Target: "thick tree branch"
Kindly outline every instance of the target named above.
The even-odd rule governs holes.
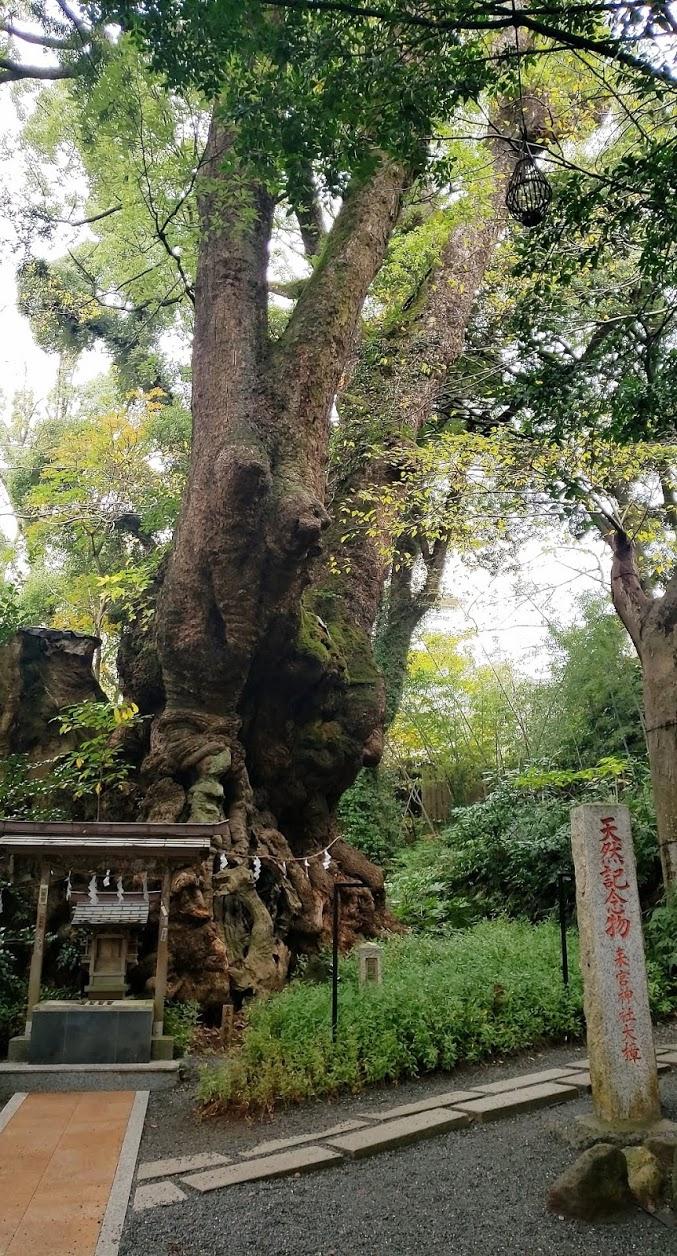
[[[53,36],[46,33],[39,33],[25,30],[18,26],[12,18],[0,20],[0,30],[11,37],[43,48],[58,50],[75,50],[79,45],[72,37]]]
[[[30,80],[51,81],[75,78],[79,72],[76,65],[54,65],[36,66],[14,61],[5,57],[0,57],[0,84]]]
[[[654,599],[647,594],[642,584],[637,563],[635,546],[625,532],[616,530],[606,536],[613,553],[611,580],[612,597],[615,609],[625,626],[641,659],[642,633],[645,620],[654,603]]]
[[[289,451],[299,464],[306,459],[313,464],[313,488],[324,496],[324,485],[316,477],[320,466],[324,480],[324,456],[317,457],[319,450],[327,450],[329,413],[356,330],[369,285],[381,263],[400,208],[401,197],[409,181],[409,173],[389,160],[380,160],[370,177],[352,182],[317,263],[298,300],[286,330],[274,350],[276,389],[290,418],[301,413],[304,422],[294,424],[286,434],[290,443]]]
[[[311,258],[318,254],[327,233],[320,201],[310,168],[306,168],[303,172],[290,182],[290,198],[299,226],[306,255]]]
[[[549,23],[549,10],[540,10],[546,21],[535,8],[506,10],[501,4],[492,10],[486,7],[484,15],[477,15],[470,9],[466,15],[447,20],[409,10],[390,10],[374,6],[348,3],[343,0],[261,0],[262,6],[268,7],[342,13],[358,18],[378,20],[400,30],[410,27],[433,31],[458,41],[462,32],[477,31],[500,31],[512,26],[540,35],[553,42],[554,46],[590,53],[621,65],[674,87],[676,80],[674,68],[664,65],[655,65],[627,51],[623,45],[633,42],[650,42],[645,31],[633,36],[595,38]],[[622,12],[624,5],[589,6],[588,11],[602,15]]]

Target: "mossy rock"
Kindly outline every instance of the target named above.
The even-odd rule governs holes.
[[[663,1193],[664,1175],[661,1164],[657,1157],[646,1146],[631,1146],[623,1149],[623,1155],[626,1161],[629,1187],[634,1197],[642,1207],[649,1208],[656,1206],[660,1200]]]
[[[634,1202],[628,1183],[628,1168],[624,1153],[619,1148],[607,1143],[598,1143],[581,1154],[572,1166],[563,1172],[550,1189],[547,1202],[550,1211],[572,1218],[594,1221],[607,1218],[627,1208]]]

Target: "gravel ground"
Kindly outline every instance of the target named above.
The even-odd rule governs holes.
[[[544,1200],[549,1185],[574,1156],[558,1132],[576,1113],[590,1110],[589,1098],[565,1106],[442,1135],[406,1148],[302,1177],[233,1187],[201,1197],[191,1193],[183,1203],[128,1215],[119,1256],[372,1256],[499,1256],[586,1256],[677,1255],[677,1233],[638,1210],[618,1222],[593,1227],[558,1219],[545,1213]],[[227,1155],[266,1139],[319,1129],[358,1114],[455,1088],[552,1067],[583,1056],[583,1048],[572,1046],[520,1056],[491,1067],[457,1069],[452,1073],[394,1087],[379,1088],[335,1102],[306,1104],[260,1122],[198,1121],[194,1112],[194,1088],[191,1082],[152,1096],[138,1161],[205,1150],[219,1150]],[[666,1114],[677,1120],[677,1072],[664,1076],[661,1086]],[[675,1028],[658,1036],[661,1042],[676,1041]]]

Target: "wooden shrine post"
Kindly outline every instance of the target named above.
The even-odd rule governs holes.
[[[160,906],[154,1000],[153,1037],[162,1037],[164,1022],[164,1008],[167,985],[168,955],[168,935],[171,891],[171,872],[166,865],[163,872]]]
[[[38,895],[35,935],[32,953],[28,986],[26,1036],[30,1038],[33,1008],[39,1002],[44,954],[50,874],[50,867],[48,861],[42,860],[40,868],[40,881]]]

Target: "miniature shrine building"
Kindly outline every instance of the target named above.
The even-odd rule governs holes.
[[[9,870],[9,881],[24,861],[38,871],[38,887],[35,932],[30,965],[25,1033],[10,1042],[9,1059],[33,1064],[134,1063],[173,1057],[173,1041],[164,1034],[164,1010],[167,982],[171,886],[173,870],[213,860],[214,849],[228,824],[133,824],[97,822],[41,822],[0,820],[0,860]],[[82,957],[89,977],[82,1000],[40,1000],[50,893],[59,883],[72,914],[72,924],[85,929],[87,941]],[[127,971],[136,961],[140,937],[156,904],[158,908],[157,955],[152,999],[128,998]],[[72,889],[71,878],[88,879],[87,889]],[[159,888],[148,889],[151,879]]]

